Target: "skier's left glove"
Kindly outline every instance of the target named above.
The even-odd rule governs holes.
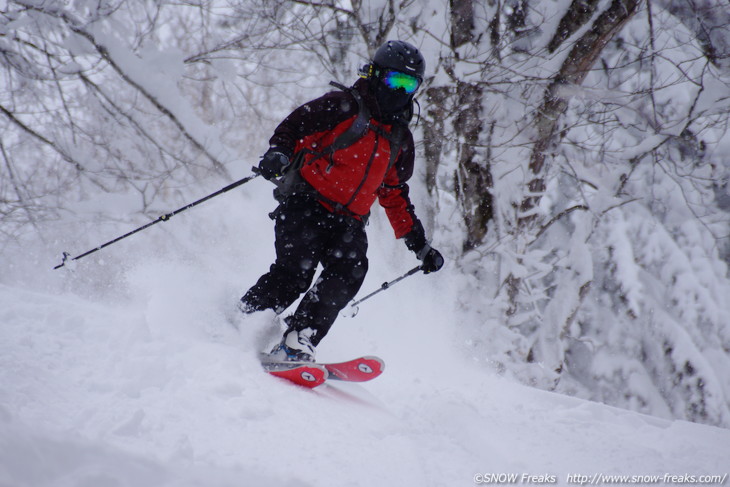
[[[426,274],[440,270],[444,264],[444,259],[441,253],[437,250],[433,248],[427,243],[423,248],[416,253],[417,258],[422,261],[421,270]]]
[[[426,239],[424,229],[418,220],[412,230],[404,238],[407,247],[416,254],[417,258],[422,261],[421,270],[426,274],[440,270],[444,263],[444,259],[440,252],[430,246]]]

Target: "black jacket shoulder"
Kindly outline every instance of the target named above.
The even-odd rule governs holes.
[[[289,157],[293,155],[294,149],[297,141],[307,136],[318,133],[326,132],[335,128],[339,124],[357,114],[359,109],[357,102],[350,92],[335,90],[308,102],[297,108],[279,124],[269,142],[271,148],[275,148]]]

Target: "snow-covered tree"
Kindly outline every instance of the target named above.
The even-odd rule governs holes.
[[[474,316],[469,332],[476,354],[527,382],[621,405],[716,424],[727,424],[730,390],[724,376],[728,366],[728,307],[723,297],[729,294],[726,252],[729,219],[724,202],[729,164],[722,148],[727,143],[728,71],[697,34],[697,23],[677,15],[683,11],[651,2],[506,2],[476,18],[474,30],[493,33],[468,46],[474,56],[456,55],[457,63],[484,66],[484,70],[467,72],[473,83],[485,83],[480,138],[474,145],[481,154],[481,167],[491,169],[494,210],[493,230],[462,259],[462,270],[476,276],[477,292],[466,292],[462,306]],[[728,35],[715,22],[712,45],[722,46]],[[705,6],[707,19],[722,16],[720,3]],[[464,289],[474,289],[470,279]]]

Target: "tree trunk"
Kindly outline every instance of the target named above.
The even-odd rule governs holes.
[[[544,99],[534,122],[536,137],[531,156],[529,167],[532,178],[528,184],[528,191],[520,206],[521,213],[517,223],[523,229],[535,220],[535,211],[545,190],[545,157],[551,146],[560,141],[557,137],[560,119],[568,105],[568,98],[561,90],[568,85],[580,85],[608,42],[615,36],[632,16],[636,13],[640,0],[613,0],[609,8],[598,17],[590,30],[583,35],[574,45],[556,76],[545,92]],[[568,11],[563,20],[573,18],[577,21],[585,21],[585,16]],[[573,1],[571,10],[578,5],[586,2]],[[566,29],[562,21],[560,25]]]
[[[433,196],[437,188],[437,184],[436,177],[444,148],[444,141],[446,137],[445,128],[445,121],[448,117],[449,109],[447,105],[451,94],[451,89],[447,86],[429,87],[426,93],[427,106],[425,116],[422,120],[423,126],[424,155],[426,164],[426,184],[429,195]]]
[[[453,123],[455,136],[458,141],[458,165],[455,176],[455,190],[460,203],[466,229],[466,235],[463,247],[465,251],[477,247],[483,242],[487,232],[487,224],[492,218],[492,196],[490,192],[492,185],[492,179],[488,159],[477,150],[484,127],[482,109],[483,90],[479,84],[456,80],[456,105],[458,111]],[[479,42],[475,31],[474,0],[450,0],[451,46],[458,56],[457,48],[463,44]]]
[[[467,83],[457,83],[457,106],[462,107],[454,122],[455,131],[460,141],[458,151],[458,167],[456,177],[456,192],[462,208],[462,213],[466,227],[466,235],[463,247],[464,252],[477,247],[485,240],[487,232],[487,224],[492,218],[492,196],[490,192],[492,185],[492,178],[488,158],[477,150],[479,143],[479,138],[484,129],[481,110],[482,90],[478,85]]]

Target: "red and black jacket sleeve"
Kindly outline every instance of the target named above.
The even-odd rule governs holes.
[[[422,225],[415,212],[409,196],[409,187],[407,183],[413,174],[415,154],[413,139],[411,132],[407,131],[398,157],[395,163],[385,176],[383,184],[378,192],[378,199],[380,204],[384,209],[397,238],[404,238],[409,249],[417,250],[423,247],[426,243],[425,233]]]

